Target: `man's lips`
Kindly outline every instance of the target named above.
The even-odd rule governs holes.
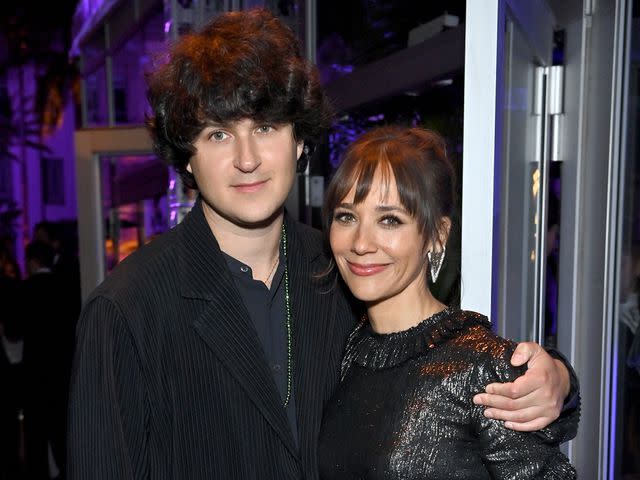
[[[354,263],[347,260],[347,265],[352,273],[359,276],[368,276],[377,274],[384,270],[389,264],[364,264]]]
[[[232,187],[238,191],[245,193],[249,193],[258,191],[266,184],[268,180],[263,180],[265,181],[260,181],[248,183],[233,184]]]

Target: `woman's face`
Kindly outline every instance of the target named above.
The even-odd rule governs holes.
[[[398,299],[405,296],[422,295],[427,291],[426,280],[426,263],[423,237],[414,218],[405,210],[399,199],[395,179],[391,178],[387,185],[383,182],[381,174],[376,171],[371,190],[363,202],[354,205],[355,186],[335,208],[330,229],[330,244],[338,269],[354,296],[370,305],[392,298]]]

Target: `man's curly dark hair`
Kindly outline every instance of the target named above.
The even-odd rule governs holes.
[[[194,142],[197,136],[209,122],[225,124],[245,118],[272,123],[292,123],[295,140],[305,142],[305,150],[298,163],[299,172],[304,169],[309,157],[331,123],[332,111],[320,83],[317,69],[301,55],[300,45],[294,33],[283,23],[266,10],[257,9],[219,15],[199,32],[182,36],[169,52],[169,61],[147,76],[148,96],[152,111],[147,121],[157,155],[175,168],[181,175],[186,186],[197,189],[195,177],[185,170],[195,151]]]

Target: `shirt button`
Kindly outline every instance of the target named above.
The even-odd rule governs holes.
[[[240,270],[244,273],[248,272],[249,268],[248,266],[244,266],[244,265],[240,267]]]
[[[282,368],[280,364],[276,363],[277,364],[273,364],[272,367],[273,371],[277,373],[281,371]]]

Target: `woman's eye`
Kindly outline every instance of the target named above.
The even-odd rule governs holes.
[[[350,223],[354,221],[355,219],[353,215],[351,213],[347,212],[336,212],[334,215],[334,221],[344,224]]]
[[[210,134],[210,139],[212,139],[219,142],[225,140],[228,136],[228,134],[222,131],[215,131]]]
[[[392,227],[397,226],[403,224],[403,222],[396,216],[384,216],[379,222],[385,226]]]

